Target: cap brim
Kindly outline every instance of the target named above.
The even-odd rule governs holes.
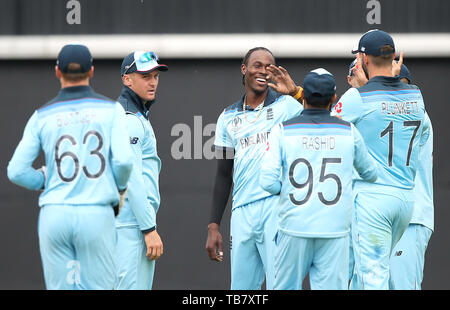
[[[168,71],[168,66],[163,64],[160,64],[148,70],[142,71],[134,71],[137,73],[144,74],[149,73],[155,70],[162,71]]]
[[[354,54],[358,54],[356,53],[360,52],[357,48],[356,50],[352,50],[351,53]]]

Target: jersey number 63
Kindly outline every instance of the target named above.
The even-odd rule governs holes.
[[[73,136],[65,134],[61,136],[57,141],[55,147],[55,159],[57,167],[57,171],[59,176],[62,180],[66,182],[70,182],[74,180],[78,175],[80,166],[78,157],[74,152],[66,151],[59,155],[59,149],[61,144],[64,140],[68,140],[73,146],[77,145],[77,142]],[[103,173],[105,169],[106,162],[105,158],[100,151],[103,146],[103,139],[100,133],[94,130],[90,130],[84,135],[83,142],[85,145],[87,140],[91,135],[96,137],[98,142],[97,147],[90,151],[90,155],[98,157],[100,161],[100,167],[98,171],[94,172],[89,171],[86,166],[83,166],[83,171],[87,178],[91,178],[92,179],[100,177]],[[67,157],[70,157],[73,161],[75,166],[75,170],[72,176],[64,176],[61,170],[61,164],[62,160]]]

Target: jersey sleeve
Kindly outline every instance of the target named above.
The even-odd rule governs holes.
[[[431,128],[431,121],[427,113],[425,111],[421,137],[420,135],[419,146],[421,147],[426,144],[430,136]]]
[[[231,138],[227,131],[227,125],[225,111],[223,111],[220,115],[217,122],[216,127],[214,145],[219,148],[230,149],[234,149],[233,143]]]
[[[38,156],[41,149],[41,145],[39,136],[38,119],[38,112],[34,112],[34,113],[29,120],[24,130],[24,134],[15,151],[8,165],[7,170],[8,177],[13,183],[31,190],[41,190],[44,186],[45,178],[43,173],[33,168],[32,165],[34,161]]]
[[[128,192],[127,194],[130,206],[134,214],[140,228],[140,230],[146,230],[156,226],[156,214],[155,209],[149,206],[147,199],[147,192],[142,169],[142,162],[143,158],[142,149],[142,144],[145,138],[145,131],[143,125],[137,116],[129,114],[126,116],[128,133],[130,137],[130,144],[132,149],[133,159],[133,169],[132,169],[128,184]]]
[[[354,140],[354,162],[353,164],[360,177],[369,182],[375,182],[377,178],[377,165],[375,161],[369,153],[367,148],[361,135],[356,127],[352,124],[352,128]]]
[[[334,106],[333,110],[331,111],[331,115],[340,117],[344,120],[350,122],[354,124],[358,122],[362,117],[364,113],[364,107],[361,96],[359,92],[356,88],[351,88],[345,92],[339,100]]]
[[[275,195],[279,194],[281,190],[281,182],[280,182],[282,162],[282,150],[280,142],[280,139],[282,139],[282,125],[280,124],[274,127],[271,131],[268,141],[266,150],[263,156],[261,164],[260,177],[259,181],[262,188],[272,194]]]
[[[116,102],[116,106],[113,123],[111,131],[111,164],[113,173],[118,189],[121,190],[125,189],[130,176],[133,164],[133,154],[130,145],[130,140],[127,134],[126,115],[124,110],[120,104]]]
[[[148,137],[146,142],[150,144],[148,148],[144,149],[148,150],[147,154],[143,154],[143,160],[146,163],[143,167],[143,175],[147,196],[147,201],[150,206],[155,210],[155,215],[158,210],[160,205],[159,180],[159,175],[161,167],[161,161],[157,154],[156,141],[153,131],[151,131]]]
[[[291,96],[286,95],[285,98],[285,108],[286,112],[285,112],[287,116],[286,120],[293,118],[299,115],[304,109],[303,105],[298,101]]]

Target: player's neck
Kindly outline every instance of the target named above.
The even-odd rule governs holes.
[[[246,105],[252,107],[250,108],[254,109],[260,105],[266,98],[268,93],[268,90],[267,90],[262,93],[257,93],[251,90],[247,89],[244,101]]]
[[[73,87],[78,86],[89,86],[89,79],[83,80],[84,81],[75,82],[71,82],[61,79],[60,80],[61,84],[61,88]]]
[[[370,70],[369,75],[369,79],[372,79],[373,77],[380,76],[384,76],[393,77],[392,70],[392,68],[390,67],[374,67]]]

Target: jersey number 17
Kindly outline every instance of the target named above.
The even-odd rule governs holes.
[[[388,135],[389,146],[388,149],[388,165],[391,167],[393,164],[393,149],[394,127],[394,122],[390,121],[389,125],[380,133],[380,137],[383,138],[387,133]],[[421,124],[421,120],[416,120],[412,121],[404,121],[403,123],[403,127],[415,127],[409,145],[406,162],[406,166],[410,166],[410,159],[412,151],[413,143]]]

